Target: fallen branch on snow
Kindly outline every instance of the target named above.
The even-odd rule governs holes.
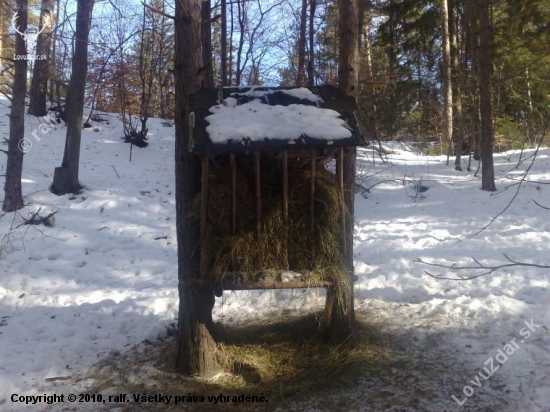
[[[520,266],[527,267],[543,268],[548,269],[550,265],[537,264],[517,261],[510,258],[505,254],[503,254],[506,259],[509,263],[492,266],[486,266],[473,257],[471,258],[477,265],[469,266],[457,266],[455,262],[451,265],[440,264],[427,262],[420,259],[416,259],[412,262],[421,263],[429,266],[449,269],[455,271],[465,271],[463,270],[472,271],[481,270],[484,272],[469,276],[463,276],[459,274],[455,277],[448,277],[440,275],[435,275],[427,271],[423,271],[429,276],[439,280],[448,280],[461,281],[470,280],[491,274],[501,269]]]
[[[54,217],[57,211],[51,211],[47,216],[41,216],[40,214],[42,207],[40,207],[36,212],[32,213],[30,217],[26,218],[22,216],[18,213],[23,220],[24,221],[14,228],[17,229],[22,226],[27,225],[38,225],[42,224],[47,227],[53,227],[55,219]]]

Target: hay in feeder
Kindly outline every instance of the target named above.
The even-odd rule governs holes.
[[[303,161],[289,160],[288,175],[288,226],[285,222],[283,206],[282,171],[280,160],[262,158],[261,177],[262,217],[260,239],[257,233],[255,183],[251,156],[242,156],[237,159],[236,211],[237,229],[235,234],[232,229],[232,176],[228,158],[217,158],[211,164],[209,170],[208,216],[204,275],[209,281],[222,282],[237,272],[244,283],[257,282],[260,277],[274,277],[286,269],[304,274],[308,284],[331,280],[337,282],[339,293],[346,293],[352,289],[350,275],[346,268],[342,248],[343,236],[341,224],[341,200],[335,175],[323,167],[317,168],[315,178],[315,228],[313,237],[310,225],[310,193],[311,171]],[[194,209],[196,214],[200,208],[200,195],[195,201]],[[288,232],[288,248],[284,247]]]

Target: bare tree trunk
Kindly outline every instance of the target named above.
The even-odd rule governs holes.
[[[230,13],[231,19],[229,39],[228,72],[227,86],[233,86],[233,47],[234,25],[234,9],[233,7],[234,1],[230,1]]]
[[[211,26],[211,0],[203,0],[201,7],[201,15],[202,21],[201,32],[202,54],[202,67],[204,71],[204,86],[207,88],[215,88],[212,60],[212,49]]]
[[[296,85],[301,86],[305,85],[305,66],[306,44],[306,36],[307,14],[307,10],[308,0],[302,0],[302,3],[300,17],[299,35],[298,44],[298,61],[297,74]]]
[[[58,72],[57,64],[58,58],[58,40],[63,35],[56,30],[52,33],[53,35],[52,58],[51,64],[50,85],[50,100],[55,101],[58,106],[61,106],[61,82]],[[56,0],[56,13],[55,11],[56,27],[60,20],[60,0]]]
[[[314,73],[315,75],[314,66],[315,58],[314,47],[314,25],[315,13],[317,4],[317,0],[309,0],[310,2],[309,30],[309,50],[308,73],[308,86],[313,87],[315,83]]]
[[[364,8],[362,17],[362,22],[360,26],[362,29],[364,40],[362,46],[362,52],[364,56],[365,95],[364,101],[366,109],[366,115],[368,119],[368,127],[371,135],[375,137],[378,141],[378,135],[376,129],[376,109],[374,91],[374,80],[372,60],[372,47],[369,34],[372,22],[372,13],[370,3],[364,0],[362,2]]]
[[[40,29],[45,28],[40,34],[37,40],[37,46],[36,53],[39,58],[34,62],[33,75],[30,91],[30,96],[28,113],[32,115],[41,117],[47,115],[46,103],[47,97],[48,81],[50,74],[49,66],[50,64],[51,27],[51,21],[54,15],[53,10],[54,3],[53,0],[42,0],[40,19]],[[46,55],[47,59],[41,59],[41,57]]]
[[[227,7],[226,0],[221,0],[221,71],[221,87],[225,87],[228,83],[227,76]]]
[[[10,116],[10,129],[7,156],[7,161],[5,181],[5,194],[3,206],[3,211],[10,212],[20,209],[24,206],[21,183],[24,151],[27,148],[24,141],[24,122],[27,68],[27,60],[23,59],[14,61],[14,78]],[[24,33],[27,27],[27,0],[20,2],[21,7],[18,14],[17,25],[20,32]],[[25,55],[26,51],[25,42],[20,34],[15,34],[15,53],[20,56]]]
[[[516,165],[517,170],[522,162],[523,154],[525,148],[526,142],[529,146],[531,143],[531,121],[533,114],[533,105],[531,89],[529,70],[526,66],[524,70],[525,75],[526,89],[527,99],[529,111],[525,117],[525,124],[526,128],[525,133],[525,137],[523,141],[519,156],[518,161]]]
[[[178,252],[178,274],[179,284],[178,289],[180,299],[178,321],[178,344],[176,364],[177,370],[186,375],[205,377],[213,376],[219,369],[216,359],[216,344],[211,334],[212,326],[212,310],[215,298],[214,289],[211,285],[199,285],[201,273],[196,251],[200,238],[200,231],[196,221],[191,216],[192,201],[200,191],[201,166],[198,158],[188,151],[190,126],[189,115],[191,110],[190,99],[198,90],[202,80],[199,68],[202,62],[201,50],[201,0],[181,0],[176,3],[176,23],[175,27],[176,43],[175,62],[176,134],[176,193]]]
[[[466,53],[470,58],[471,73],[470,80],[470,92],[471,98],[470,117],[472,120],[471,130],[470,151],[473,155],[474,160],[480,160],[480,115],[479,92],[478,88],[479,78],[479,6],[477,1],[473,1],[466,4],[466,12],[468,25],[467,36],[467,45],[469,49]],[[471,157],[470,155],[468,171],[470,171]]]
[[[455,164],[455,170],[462,171],[461,159],[464,141],[463,136],[462,103],[462,87],[460,81],[463,72],[459,54],[458,29],[458,18],[455,12],[456,0],[452,0],[449,15],[449,30],[451,45],[452,82],[453,92],[453,133],[452,140],[456,143]]]
[[[4,27],[5,11],[5,7],[4,3],[0,0],[0,77],[4,79],[3,62],[3,51]]]
[[[71,77],[69,89],[70,93],[68,104],[67,132],[62,166],[55,169],[53,183],[51,188],[52,192],[59,195],[78,192],[81,188],[78,177],[79,171],[80,148],[83,117],[84,98],[88,63],[88,38],[91,25],[93,7],[95,0],[78,0],[77,9],[74,56],[73,56]]]
[[[239,40],[237,52],[236,67],[235,86],[241,86],[242,67],[241,69],[242,54],[245,40],[245,31],[247,22],[246,9],[246,3],[242,0],[236,0],[238,9],[238,17],[239,29],[240,33],[239,36]]]
[[[357,0],[339,0],[340,13],[339,22],[340,39],[339,66],[339,88],[345,95],[355,97],[357,93],[358,75],[358,43],[357,26],[358,13]]]
[[[479,87],[480,97],[481,131],[480,145],[481,151],[482,173],[482,190],[491,191],[496,191],[494,172],[493,155],[493,136],[492,99],[492,30],[490,13],[491,9],[491,0],[480,0],[480,45],[479,49],[480,79]]]
[[[443,52],[442,81],[444,106],[443,115],[443,133],[442,140],[450,145],[447,158],[447,165],[449,164],[449,160],[452,144],[453,116],[453,107],[452,103],[453,99],[452,92],[451,53],[450,49],[449,28],[449,13],[447,0],[440,0],[441,9],[442,43]]]
[[[355,320],[353,286],[352,278],[354,269],[353,262],[353,247],[354,207],[356,151],[355,147],[344,148],[343,170],[344,190],[344,199],[349,213],[346,217],[345,222],[347,232],[345,242],[346,249],[345,264],[350,276],[349,285],[341,287],[350,287],[351,290],[338,294],[332,311],[331,334],[330,339],[335,340],[345,339],[352,333]],[[340,35],[339,56],[339,88],[346,96],[356,97],[358,84],[358,5],[357,0],[339,0],[339,31]]]
[[[144,2],[143,10],[142,25],[140,37],[141,41],[139,59],[139,74],[141,86],[141,94],[139,115],[141,126],[140,131],[134,136],[126,136],[143,142],[147,139],[148,128],[147,130],[147,124],[150,114],[151,101],[153,92],[153,85],[156,67],[153,62],[155,53],[159,51],[154,49],[158,45],[158,40],[156,35],[157,31],[156,27],[147,27],[147,13],[152,13],[146,8]],[[146,31],[150,32],[146,37]],[[154,25],[153,21],[150,25]]]

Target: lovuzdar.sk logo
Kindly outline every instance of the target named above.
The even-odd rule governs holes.
[[[19,16],[19,12],[16,12],[13,17],[11,22],[15,32],[21,36],[25,42],[26,51],[27,55],[14,55],[14,60],[45,60],[47,55],[36,56],[36,49],[38,36],[49,26],[51,18],[49,11],[41,29],[33,27],[29,27],[22,33],[17,25],[17,19]]]

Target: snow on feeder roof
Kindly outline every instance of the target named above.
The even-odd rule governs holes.
[[[202,90],[195,96],[194,107],[194,127],[190,150],[196,153],[215,152],[240,152],[257,149],[276,149],[285,150],[350,146],[365,144],[355,113],[357,109],[354,99],[343,95],[335,86],[321,86],[311,88],[268,88],[264,87],[242,88],[224,88],[220,99],[220,90]]]

